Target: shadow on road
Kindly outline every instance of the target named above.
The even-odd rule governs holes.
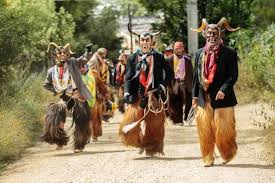
[[[200,157],[180,157],[176,158],[170,157],[143,157],[139,158],[136,158],[132,160],[159,160],[168,161],[183,160],[197,160],[202,158]]]
[[[228,164],[226,165],[214,165],[217,166],[221,167],[236,168],[250,168],[265,169],[275,169],[275,165],[274,164],[272,165],[273,164],[268,165],[264,165],[252,164]]]
[[[80,153],[72,153],[74,152],[70,153],[66,153],[54,155],[57,157],[61,157],[72,156],[79,156],[86,155],[97,154],[108,153],[112,153],[121,152],[134,151],[132,150],[115,150],[111,151],[84,151]]]

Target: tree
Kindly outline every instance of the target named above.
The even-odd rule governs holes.
[[[253,21],[255,26],[257,25],[257,27],[265,28],[270,25],[270,24],[275,23],[274,21],[275,13],[275,1],[273,0],[254,0],[253,4],[252,5],[252,11],[254,19]]]
[[[86,37],[88,40],[92,40],[95,44],[95,48],[104,47],[109,51],[108,55],[112,60],[117,59],[121,45],[122,39],[116,36],[119,25],[117,21],[119,14],[118,12],[112,9],[112,7],[107,7],[102,10],[101,14],[96,17],[89,17],[89,18],[86,23],[91,31],[87,32]]]
[[[186,42],[187,38],[187,28],[186,5],[186,0],[172,0],[168,1],[164,0],[149,0],[151,1],[143,0],[139,0],[147,9],[148,12],[157,13],[157,12],[161,14],[159,23],[154,24],[154,28],[162,30],[165,34],[162,35],[162,41],[167,44],[171,42],[179,39]],[[233,28],[235,26],[240,26],[244,28],[249,26],[251,21],[250,17],[251,13],[251,6],[253,0],[206,0],[202,1],[198,1],[199,19],[200,20],[206,17],[209,23],[216,23],[223,17],[229,18],[228,19]],[[203,41],[201,41],[199,46],[203,46]],[[227,42],[228,38],[224,41]],[[199,20],[199,24],[202,22]]]
[[[55,10],[55,6],[53,0],[49,1],[31,1],[27,2],[19,0],[7,1],[8,3],[3,3],[0,13],[0,24],[6,26],[1,26],[0,31],[0,88],[3,92],[6,84],[12,79],[12,76],[19,77],[16,79],[22,79],[23,74],[27,74],[34,69],[42,70],[46,63],[45,59],[46,57],[45,51],[49,42],[57,39],[62,41],[71,39],[74,31],[74,25],[72,21],[72,17],[68,14],[64,12],[56,13]],[[66,30],[61,28],[66,27]]]
[[[112,59],[116,59],[118,55],[118,52],[120,48],[121,40],[116,35],[117,31],[119,27],[117,20],[119,15],[119,12],[115,10],[114,6],[107,6],[100,11],[102,12],[95,12],[95,9],[98,4],[95,0],[87,1],[89,0],[83,1],[76,1],[72,0],[70,1],[55,1],[57,6],[57,10],[62,7],[68,12],[72,15],[76,23],[76,29],[73,42],[72,40],[71,42],[75,51],[80,55],[83,51],[83,46],[89,43],[94,43],[94,50],[100,47],[104,47],[108,49],[109,53],[108,56]]]

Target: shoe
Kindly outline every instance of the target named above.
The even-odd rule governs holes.
[[[224,165],[228,163],[229,162],[231,161],[229,160],[223,160],[222,163]]]
[[[138,154],[143,154],[144,150],[144,148],[139,148]]]
[[[204,167],[209,167],[213,166],[213,162],[206,162],[208,163],[204,163]]]
[[[98,140],[96,137],[94,138],[92,138],[92,142],[97,142]]]
[[[56,150],[60,150],[64,147],[63,146],[59,146],[59,144],[56,148]]]
[[[204,162],[204,167],[209,167],[213,166],[215,158],[213,156],[213,159],[209,161]]]
[[[79,153],[83,151],[79,149],[74,149],[74,153]]]

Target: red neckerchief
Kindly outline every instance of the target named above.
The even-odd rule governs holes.
[[[146,89],[147,90],[149,86],[152,82],[152,78],[151,77],[152,71],[151,71],[153,63],[152,62],[152,56],[147,60],[148,64],[148,68],[146,69],[149,69],[147,77],[146,75],[146,71],[142,69],[141,70],[139,76],[139,81]]]
[[[221,41],[217,46],[210,46],[207,42],[204,48],[205,56],[204,70],[205,82],[207,84],[211,84],[213,82],[215,73],[216,73],[217,66],[216,61],[220,52],[221,47],[222,43]]]
[[[60,64],[59,67],[59,79],[62,80],[63,78],[64,72],[64,68],[63,64]]]

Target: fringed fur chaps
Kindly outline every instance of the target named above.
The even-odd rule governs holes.
[[[90,126],[91,134],[93,139],[97,139],[97,137],[102,136],[102,126],[103,108],[103,104],[108,98],[108,90],[106,84],[100,79],[100,75],[95,71],[92,71],[94,78],[95,76],[96,84],[96,101],[94,105],[91,109],[90,122]]]
[[[67,134],[64,129],[60,128],[60,124],[63,123],[65,123],[66,117],[66,105],[62,103],[50,103],[47,109],[47,112],[45,118],[44,131],[41,137],[41,140],[46,142],[50,144],[56,144],[59,146],[63,146],[68,144],[69,138],[67,135]]]
[[[75,104],[73,112],[73,123],[75,124],[74,133],[73,131],[74,141],[74,149],[78,149],[80,150],[84,149],[85,146],[87,142],[90,138],[91,134],[90,125],[90,109],[88,105],[87,101],[83,102],[79,101],[80,100],[75,99]]]
[[[165,118],[166,118],[164,110],[160,113],[156,114],[149,112],[142,122],[136,126],[136,127],[125,134],[122,132],[122,128],[126,125],[133,123],[137,121],[142,118],[143,114],[143,110],[139,106],[139,100],[136,103],[129,105],[125,112],[124,117],[121,123],[120,122],[119,134],[121,137],[123,145],[130,146],[141,148],[145,148],[146,154],[151,156],[157,153],[164,154],[163,149],[164,144],[163,143],[164,138],[165,134]],[[156,108],[158,104],[159,105],[156,99],[155,98],[153,104]]]
[[[90,117],[90,124],[92,132],[92,137],[93,139],[97,139],[97,137],[102,136],[102,114],[103,106],[102,101],[97,100],[93,107],[92,107],[91,111],[92,115]]]
[[[235,125],[235,120],[234,107],[218,108],[214,110],[211,106],[209,101],[207,101],[204,108],[198,106],[197,113],[195,119],[197,123],[197,126],[200,143],[200,147],[202,156],[205,163],[209,163],[213,162],[214,158],[213,156],[214,152],[214,148],[216,144],[218,149],[223,160],[227,162],[233,159],[237,152],[236,136]]]
[[[119,86],[118,93],[118,99],[119,97],[118,102],[118,108],[120,112],[124,113],[125,111],[125,107],[123,98],[124,92],[124,86]]]

